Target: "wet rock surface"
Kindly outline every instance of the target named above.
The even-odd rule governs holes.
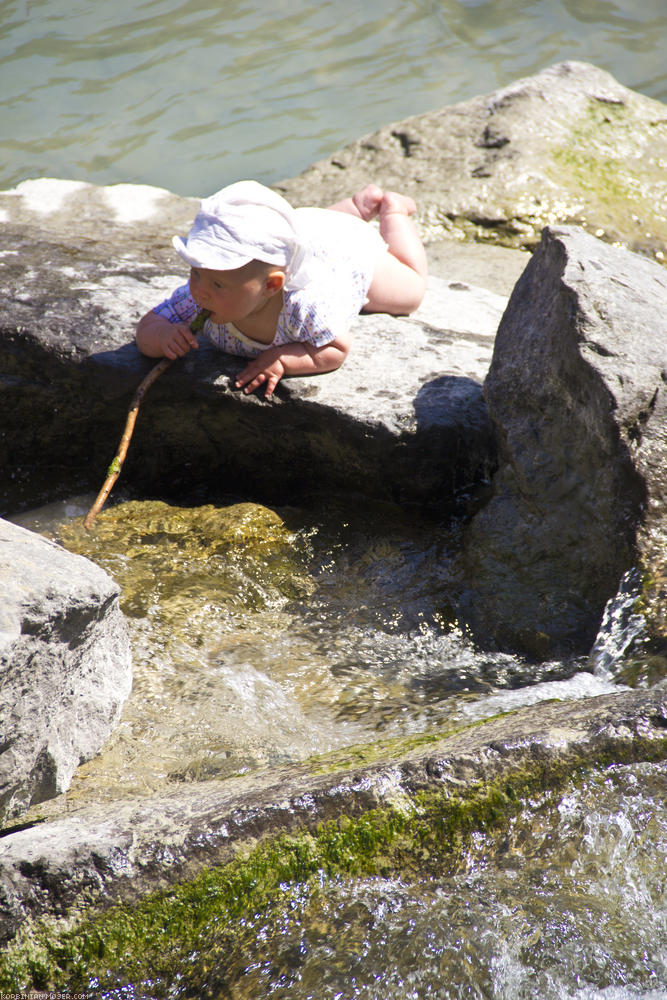
[[[2,581],[2,602],[0,608],[0,821],[8,822],[30,806],[66,791],[77,766],[95,755],[112,731],[131,688],[131,654],[127,628],[118,603],[119,588],[101,568],[22,528],[0,520],[0,577]]]
[[[492,485],[492,499],[474,518],[465,538],[462,568],[469,589],[461,600],[471,626],[480,639],[525,650],[541,659],[558,649],[583,649],[593,641],[606,600],[615,594],[621,575],[638,561],[651,581],[644,600],[656,634],[664,638],[665,570],[665,539],[667,516],[667,273],[658,265],[621,248],[610,247],[575,227],[549,228],[513,292],[496,338],[493,360],[483,389],[498,435],[501,466]]]
[[[0,933],[5,941],[13,937],[27,918],[75,914],[82,903],[105,906],[116,900],[135,900],[147,891],[192,877],[203,865],[222,864],[266,838],[312,830],[326,822],[358,818],[378,809],[412,810],[418,794],[433,791],[443,798],[464,798],[483,785],[512,784],[534,792],[563,780],[584,764],[594,762],[663,759],[666,751],[667,707],[664,689],[599,697],[584,704],[552,704],[524,710],[464,731],[419,750],[397,750],[382,762],[326,774],[306,767],[245,779],[203,783],[171,795],[121,802],[114,810],[90,808],[47,824],[16,832],[0,840]]]

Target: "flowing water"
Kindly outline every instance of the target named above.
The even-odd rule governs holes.
[[[411,734],[436,733],[546,699],[573,699],[619,690],[625,652],[640,638],[630,574],[606,610],[604,628],[590,658],[534,665],[508,655],[480,653],[447,614],[447,564],[456,533],[387,504],[347,502],[329,496],[321,508],[271,510],[251,503],[176,509],[158,501],[120,503],[102,512],[90,534],[81,520],[93,497],[77,497],[14,518],[104,565],[120,584],[134,650],[135,682],[120,725],[100,755],[79,769],[69,792],[28,812],[25,819],[53,816],[86,805],[173,787],[173,783],[228,778],[335,750],[341,766],[355,766],[355,746]],[[169,994],[172,999],[205,996],[214,1000],[255,1000],[270,996],[292,1000],[459,1000],[665,1000],[667,993],[667,896],[665,878],[667,764],[643,764],[590,775],[562,791],[526,802],[504,831],[476,835],[449,871],[426,866],[421,876],[283,884],[277,917],[265,912],[243,921],[240,950],[214,963],[216,922],[202,931],[197,953],[188,957]],[[105,1000],[156,1000],[167,994],[147,981],[102,989]]]
[[[357,501],[353,508],[330,496],[321,509],[273,511],[251,504],[186,509],[155,502],[124,502],[102,512],[90,534],[80,524],[86,498],[52,505],[16,518],[17,523],[46,534],[103,566],[122,587],[121,605],[130,625],[134,664],[134,688],[121,723],[102,754],[79,769],[68,794],[35,808],[42,816],[91,802],[155,791],[179,781],[226,777],[373,742],[429,732],[441,732],[542,700],[583,698],[619,689],[607,663],[597,669],[588,659],[530,664],[508,654],[480,653],[452,621],[447,599],[447,566],[453,539],[445,527],[421,520],[392,505]]]
[[[28,178],[49,176],[108,184],[124,182],[158,185],[180,194],[203,196],[232,181],[251,176],[268,184],[293,175],[350,140],[400,118],[470,98],[565,59],[587,60],[612,73],[621,83],[666,102],[667,8],[663,0],[370,0],[308,1],[286,0],[116,0],[112,3],[85,3],[74,0],[0,0],[0,188],[8,188]]]
[[[663,1000],[667,995],[667,911],[664,863],[667,846],[667,812],[664,801],[667,764],[615,767],[570,787],[563,793],[532,802],[498,836],[478,835],[450,873],[429,872],[419,882],[391,877],[287,889],[290,905],[278,929],[258,916],[252,927],[257,943],[244,957],[240,976],[219,995],[237,1000],[271,997],[281,1000],[551,1000]]]

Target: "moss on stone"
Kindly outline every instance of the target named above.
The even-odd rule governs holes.
[[[642,249],[649,252],[661,249],[667,236],[667,227],[660,208],[667,197],[663,168],[651,155],[650,125],[639,121],[633,109],[625,104],[612,104],[591,98],[586,115],[580,119],[564,141],[554,145],[550,150],[554,166],[548,173],[561,193],[557,196],[563,201],[561,216],[564,221],[571,220],[592,228],[596,233],[628,243],[634,249]],[[645,154],[639,161],[635,153],[644,136]],[[664,131],[664,124],[657,122],[653,127]]]
[[[648,631],[657,644],[667,648],[667,559],[660,562],[656,561],[649,571],[644,572],[642,580],[642,590],[635,607],[636,612],[643,614],[647,622]]]
[[[323,879],[383,875],[398,871],[404,876],[433,870],[441,873],[456,860],[473,831],[497,829],[521,808],[523,799],[560,788],[587,767],[587,760],[533,761],[495,781],[478,783],[458,793],[439,786],[401,795],[401,800],[355,817],[345,816],[296,833],[286,833],[243,848],[231,863],[203,870],[194,878],[148,896],[133,904],[116,904],[104,912],[84,911],[65,920],[35,921],[7,950],[0,964],[0,988],[7,990],[34,988],[86,989],[93,982],[106,990],[123,983],[150,983],[151,996],[167,996],[167,988],[186,973],[189,990],[204,998],[211,974],[220,979],[220,955],[228,977],[241,970],[252,917],[259,912],[267,926],[277,923],[288,902],[290,888]],[[617,747],[597,761],[597,767],[637,760],[662,760],[666,750],[665,741],[637,740],[620,756]]]
[[[431,732],[383,739],[367,744],[356,744],[324,754],[310,757],[308,763],[312,775],[330,774],[344,770],[350,770],[356,767],[365,767],[376,763],[402,759],[408,754],[461,732],[481,726],[492,719],[512,714],[508,712],[485,717],[480,720],[460,725],[447,727],[443,726]]]

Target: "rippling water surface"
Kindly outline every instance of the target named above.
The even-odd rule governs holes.
[[[251,176],[268,183],[292,175],[356,137],[397,119],[482,94],[566,58],[591,62],[612,73],[621,83],[661,100],[667,100],[666,62],[667,8],[663,0],[405,0],[349,0],[301,2],[297,0],[116,0],[112,3],[84,3],[73,0],[1,0],[0,5],[0,187],[7,188],[29,177],[56,176],[104,184],[126,182],[155,184],[185,195],[204,195],[233,180]]]
[[[346,748],[430,732],[441,735],[467,724],[540,701],[578,699],[619,690],[612,673],[598,670],[586,658],[532,664],[510,654],[479,652],[449,617],[447,569],[453,540],[448,529],[392,505],[329,497],[320,509],[271,510],[252,504],[181,509],[154,502],[121,503],[104,510],[89,534],[80,520],[93,498],[79,497],[19,516],[17,522],[47,534],[103,566],[122,587],[121,605],[132,633],[134,687],[120,724],[101,754],[78,770],[69,792],[32,810],[50,815],[88,803],[173,787],[174,782],[226,777],[334,752],[345,755]]]
[[[388,504],[348,503],[329,497],[321,509],[273,511],[251,504],[178,510],[157,502],[116,504],[102,512],[92,533],[84,532],[80,520],[93,498],[81,496],[18,516],[21,524],[59,539],[103,565],[120,583],[133,643],[135,683],[120,725],[98,757],[79,768],[69,793],[33,808],[25,818],[49,817],[89,804],[171,788],[177,782],[219,779],[335,751],[341,766],[354,766],[356,746],[423,733],[442,734],[467,723],[548,699],[574,699],[620,690],[612,674],[627,647],[632,580],[625,580],[597,646],[597,660],[527,664],[515,656],[481,653],[446,616],[449,531]],[[109,1000],[164,1000],[204,995],[215,1000],[462,1000],[661,1000],[667,998],[666,764],[614,767],[579,779],[568,788],[528,802],[503,830],[476,834],[447,872],[426,860],[423,873],[357,881],[317,879],[305,885],[282,884],[276,909],[247,917],[239,931],[240,948],[219,961],[215,923],[201,929],[200,945],[166,992],[151,982],[124,984],[122,961],[102,995]]]
[[[417,883],[392,878],[323,885],[294,895],[290,912],[277,933],[257,919],[255,926],[259,948],[244,957],[247,967],[228,996],[240,1000],[269,996],[282,1000],[532,1000],[659,1000],[667,998],[667,899],[664,864],[667,847],[667,812],[664,801],[667,766],[649,764],[612,768],[541,802],[530,803],[500,836],[478,835],[461,859],[457,870],[444,877],[434,873]]]

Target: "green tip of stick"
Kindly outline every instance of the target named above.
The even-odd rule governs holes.
[[[192,333],[197,333],[201,331],[207,318],[211,315],[210,310],[201,310],[190,324],[189,328]]]

